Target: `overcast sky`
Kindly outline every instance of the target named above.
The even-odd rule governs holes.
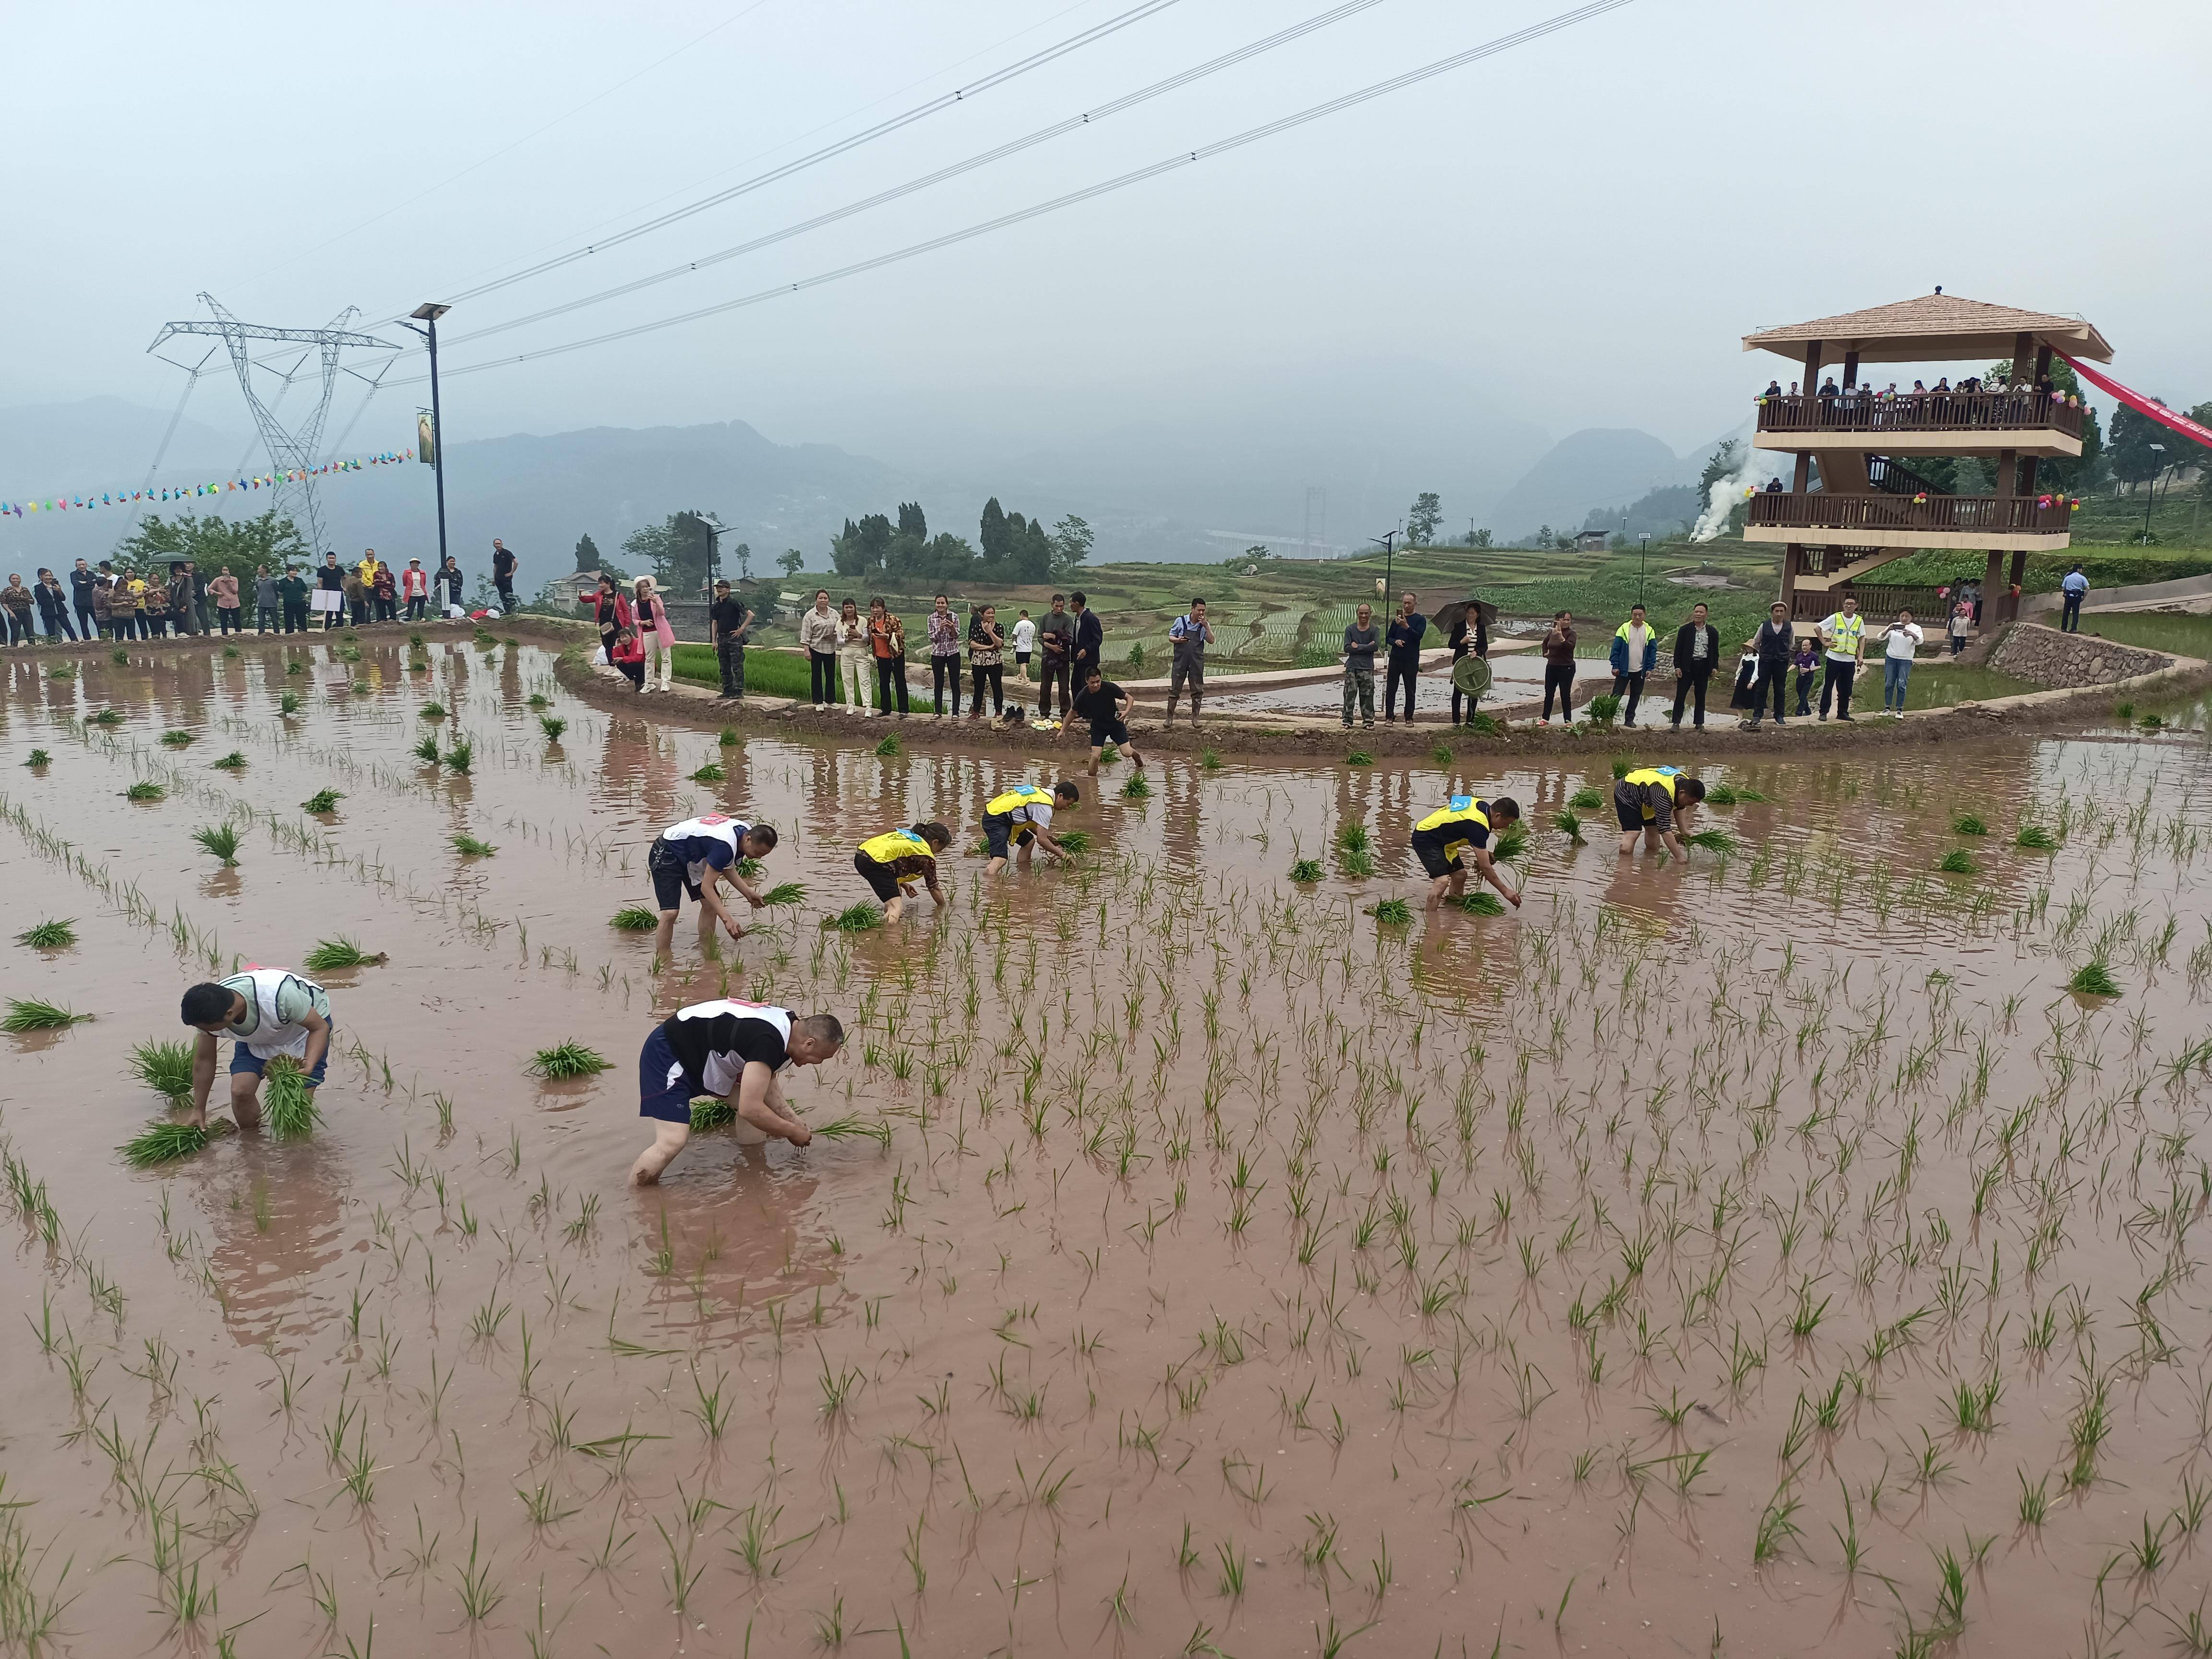
[[[1275,420],[1379,376],[1456,388],[1558,435],[1586,426],[1641,426],[1684,450],[1732,426],[1778,359],[1740,356],[1741,332],[1929,290],[2087,316],[2113,343],[2120,379],[2185,403],[2212,395],[2204,112],[2212,86],[2212,8],[2195,0],[2106,3],[1636,0],[1628,6],[1367,106],[957,247],[660,333],[446,381],[453,435],[744,418],[779,441],[836,441],[904,462],[969,444],[1029,446],[1195,409]],[[384,338],[405,337],[384,319],[742,179],[1128,9],[1138,0],[668,0],[647,7],[597,3],[163,6],[80,3],[11,9],[5,125],[13,225],[0,258],[11,404],[112,394],[166,408],[180,382],[144,349],[205,288],[248,320],[313,325],[355,304]],[[471,331],[721,249],[973,155],[1315,15],[1328,0],[1181,0],[1096,46],[772,187],[454,310],[447,368],[668,316],[904,246],[1216,140],[1553,15],[1559,1],[1385,0],[1312,36],[1016,157],[761,252],[473,345]],[[352,447],[407,442],[417,389],[374,404]],[[235,388],[214,381],[192,413],[245,430]]]

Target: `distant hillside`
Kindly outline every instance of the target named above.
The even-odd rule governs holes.
[[[1632,428],[1589,428],[1571,434],[1551,447],[1491,508],[1487,521],[1503,540],[1518,540],[1547,524],[1560,531],[1581,525],[1593,509],[1632,501],[1659,487],[1696,483],[1700,461],[1677,457],[1668,446],[1649,433]]]

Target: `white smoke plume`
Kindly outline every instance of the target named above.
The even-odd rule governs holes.
[[[1692,544],[1711,541],[1724,532],[1731,511],[1743,500],[1746,489],[1759,488],[1771,473],[1764,453],[1745,445],[1735,469],[1728,475],[1715,480],[1709,489],[1707,501],[1690,535]]]

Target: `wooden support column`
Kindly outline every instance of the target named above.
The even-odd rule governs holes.
[[[1858,352],[1850,351],[1845,354],[1844,360],[1844,371],[1843,389],[1848,391],[1853,389],[1856,382],[1858,362]]]
[[[1797,579],[1802,571],[1803,561],[1803,547],[1800,543],[1785,544],[1779,599],[1788,609],[1787,615],[1794,617]]]
[[[2012,553],[2010,560],[2009,580],[2006,598],[2005,621],[2015,620],[2019,613],[2021,599],[2014,596],[2012,590],[2024,586],[2025,565],[2027,556],[2025,550],[2016,550]]]
[[[1991,632],[2006,618],[2003,609],[2005,603],[2005,555],[2000,550],[1987,551],[1985,573],[1980,585],[1983,598],[1980,629],[1984,635]]]
[[[2018,460],[2017,452],[2008,449],[2000,452],[1994,493],[2002,497],[2008,497],[2016,494]]]
[[[2049,373],[2053,349],[2048,343],[2039,345],[2036,355],[2035,369],[2035,380],[2040,382]]]
[[[1801,384],[1802,393],[1808,397],[1816,394],[1819,383],[1819,374],[1821,366],[1824,342],[1814,341],[1808,343],[1804,358],[1804,378]]]
[[[2032,334],[2027,331],[2021,331],[2016,336],[2009,376],[2010,385],[2020,386],[2030,380],[2029,356],[2034,341]]]

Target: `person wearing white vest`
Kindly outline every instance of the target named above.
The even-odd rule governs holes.
[[[1823,618],[1818,626],[1825,650],[1825,670],[1820,694],[1819,720],[1827,720],[1832,694],[1838,720],[1851,722],[1850,702],[1855,677],[1863,656],[1864,620],[1858,613],[1856,598],[1847,595],[1843,599],[1840,610]]]
[[[220,1039],[228,1037],[234,1042],[230,1073],[230,1103],[240,1128],[254,1128],[260,1121],[259,1086],[267,1060],[282,1054],[297,1061],[311,1091],[323,1082],[334,1032],[328,993],[316,982],[283,969],[254,967],[221,981],[194,985],[183,994],[182,1021],[198,1030],[194,1060],[191,1124],[204,1128]]]
[[[702,953],[714,955],[714,927],[719,920],[734,941],[744,933],[717,893],[718,883],[726,881],[757,909],[766,902],[757,886],[738,870],[742,859],[762,860],[778,844],[775,829],[711,812],[668,827],[653,842],[647,863],[659,912],[653,951],[657,960],[671,960],[673,933],[683,898],[687,892],[699,907],[699,935]]]
[[[788,1066],[822,1064],[835,1054],[843,1042],[842,1024],[832,1014],[797,1017],[788,1008],[726,998],[684,1007],[656,1027],[643,1044],[640,1060],[641,1115],[655,1120],[655,1139],[636,1160],[630,1176],[634,1185],[653,1184],[689,1141],[693,1098],[709,1095],[728,1101],[741,1124],[763,1137],[774,1136],[804,1148],[812,1133],[793,1113],[782,1094],[777,1074]]]

